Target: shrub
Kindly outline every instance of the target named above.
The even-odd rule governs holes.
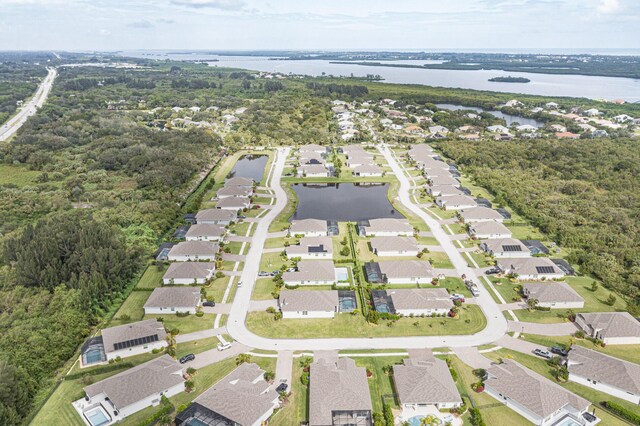
[[[471,416],[470,419],[472,426],[485,426],[485,423],[479,410],[479,409],[475,408],[471,408],[469,411]]]
[[[586,336],[585,335],[584,331],[580,330],[579,330],[574,333],[574,337],[581,339],[582,339]]]
[[[383,403],[383,413],[386,426],[394,426],[394,418],[391,406],[387,403]]]
[[[203,317],[204,313],[203,311],[197,311],[195,315],[197,316],[195,317]]]
[[[636,425],[640,425],[640,413],[630,410],[614,402],[609,401],[605,401],[601,404],[610,411]]]
[[[300,379],[302,384],[305,386],[308,386],[309,384],[309,374],[307,373],[308,374],[303,374]]]
[[[196,369],[192,367],[188,367],[186,370],[187,374],[191,376],[195,374],[197,370]]]
[[[616,303],[617,299],[613,294],[610,294],[606,301],[605,302],[607,305],[612,306]]]
[[[177,311],[176,314],[177,317],[186,317],[190,315],[188,311],[182,312]]]
[[[275,314],[276,311],[274,307],[270,306],[266,309],[266,312],[271,314]]]

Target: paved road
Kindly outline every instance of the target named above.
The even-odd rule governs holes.
[[[24,124],[29,117],[35,115],[38,109],[42,107],[47,98],[57,74],[56,68],[48,68],[48,74],[42,82],[31,99],[21,107],[18,113],[8,120],[5,124],[0,127],[0,142],[5,141],[15,134],[20,127]]]
[[[372,349],[446,347],[474,346],[490,343],[502,337],[507,332],[507,323],[498,306],[485,289],[481,287],[481,295],[477,298],[489,324],[484,330],[472,335],[450,336],[428,336],[369,338],[279,339],[270,339],[255,335],[247,328],[245,322],[251,303],[251,295],[259,267],[260,257],[265,240],[269,236],[268,231],[269,225],[286,204],[286,195],[280,184],[280,180],[289,148],[282,148],[277,151],[272,177],[271,186],[277,198],[274,206],[257,226],[242,275],[243,287],[238,290],[229,317],[227,325],[228,332],[237,342],[252,347],[267,350],[307,350]],[[433,234],[450,258],[458,274],[465,274],[470,278],[478,281],[474,271],[470,269],[447,235],[437,222],[410,200],[410,182],[388,148],[384,147],[379,150],[385,157],[400,182],[399,199],[405,206],[429,225]]]

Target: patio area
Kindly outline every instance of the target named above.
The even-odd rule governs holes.
[[[431,426],[443,426],[448,423],[454,426],[462,426],[463,422],[461,418],[457,417],[450,413],[446,412],[441,412],[433,405],[429,405],[427,406],[405,406],[402,411],[402,412],[396,419],[396,425],[401,425],[405,422],[408,422],[410,426],[421,426],[424,418],[432,419],[431,423],[426,423]]]

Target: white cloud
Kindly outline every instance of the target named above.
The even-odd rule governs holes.
[[[132,22],[126,25],[131,28],[144,29],[153,28],[154,26],[150,21],[146,20],[142,20],[138,21]]]
[[[190,7],[195,8],[209,8],[222,10],[233,11],[244,9],[245,3],[243,0],[171,0],[171,3],[178,5]]]
[[[620,8],[620,4],[619,0],[601,0],[597,8],[598,12],[606,14],[609,14],[617,12]]]

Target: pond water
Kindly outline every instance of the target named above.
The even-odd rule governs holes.
[[[342,183],[338,184],[296,184],[292,186],[298,198],[297,209],[291,219],[315,219],[336,221],[341,222],[367,220],[378,218],[404,218],[401,214],[393,208],[387,197],[388,184],[367,185],[350,183]]]
[[[507,126],[511,126],[511,124],[515,122],[521,125],[531,125],[537,127],[543,127],[544,123],[540,121],[533,119],[504,113],[500,111],[487,111],[482,108],[478,107],[467,106],[451,104],[435,104],[438,108],[450,110],[469,110],[477,112],[487,112],[493,115],[498,118],[505,119]]]
[[[229,174],[227,178],[236,177],[243,177],[250,178],[259,183],[262,180],[268,159],[268,155],[247,155],[242,157],[238,160]]]

